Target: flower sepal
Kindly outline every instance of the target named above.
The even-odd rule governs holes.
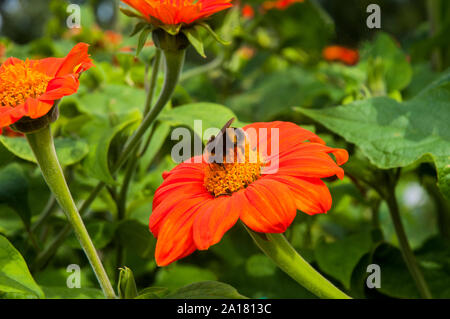
[[[201,35],[201,28],[205,29],[213,38],[215,40],[219,43],[223,45],[228,45],[232,42],[228,42],[220,38],[220,36],[212,30],[212,29],[208,24],[204,22],[200,22],[189,27],[181,29],[181,32],[186,35],[187,38],[192,45],[199,54],[204,58],[206,57],[204,50],[203,38],[202,40]]]
[[[25,134],[33,133],[38,131],[48,126],[57,120],[59,116],[59,110],[58,105],[60,100],[58,100],[50,110],[50,111],[41,117],[35,119],[28,117],[24,117],[10,126],[14,131]]]

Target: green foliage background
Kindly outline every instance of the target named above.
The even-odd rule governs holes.
[[[162,181],[161,173],[175,166],[170,156],[172,128],[181,126],[193,129],[193,119],[202,119],[204,127],[220,127],[234,115],[240,125],[256,121],[289,120],[318,133],[328,144],[349,150],[350,160],[344,167],[347,176],[343,181],[327,180],[333,199],[333,208],[325,215],[308,216],[300,212],[286,234],[293,246],[317,269],[337,286],[355,298],[418,298],[419,294],[403,260],[385,201],[389,173],[400,176],[394,195],[399,202],[402,220],[415,255],[435,298],[450,298],[450,41],[450,3],[442,0],[418,1],[346,1],[307,1],[295,4],[285,10],[271,10],[264,14],[257,9],[262,1],[243,1],[255,7],[254,19],[243,19],[238,7],[217,15],[209,22],[232,45],[224,47],[203,34],[206,59],[200,57],[193,48],[189,49],[184,74],[171,102],[158,118],[149,148],[142,156],[128,192],[125,218],[119,218],[117,201],[124,175],[112,176],[110,169],[126,139],[140,123],[145,102],[145,79],[156,48],[147,45],[138,56],[121,48],[137,46],[137,37],[128,37],[135,21],[117,12],[117,1],[108,9],[103,1],[82,1],[82,31],[77,33],[70,32],[65,25],[67,2],[62,0],[42,1],[21,0],[11,7],[0,6],[3,24],[0,43],[7,47],[6,55],[24,59],[66,55],[76,42],[88,42],[96,67],[83,74],[79,93],[61,100],[59,120],[53,126],[57,151],[75,199],[82,204],[99,180],[109,185],[96,199],[84,220],[111,278],[117,286],[120,266],[131,269],[141,298],[316,298],[281,271],[259,251],[241,226],[237,225],[211,250],[198,252],[165,268],[157,268],[153,256],[156,241],[148,230],[153,194]],[[102,298],[97,282],[74,235],[64,237],[57,249],[42,257],[67,223],[45,184],[35,163],[34,157],[24,139],[0,136],[0,298]],[[324,61],[321,54],[324,47],[333,43],[359,49],[360,61],[354,66]],[[365,25],[367,4],[377,2],[382,7],[382,30],[370,30]],[[381,289],[366,288],[367,264],[379,264],[382,272]],[[68,264],[81,265],[82,289],[66,289]],[[111,43],[104,30],[113,30],[124,37],[119,43]],[[164,79],[160,74],[157,91]]]

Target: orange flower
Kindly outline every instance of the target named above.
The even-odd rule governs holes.
[[[303,0],[278,0],[274,1],[267,1],[263,2],[262,6],[263,10],[269,10],[273,9],[284,10],[289,7],[293,4],[296,3],[300,3],[305,1]]]
[[[247,19],[252,19],[254,16],[254,11],[253,7],[247,4],[242,8],[242,16]]]
[[[119,46],[122,42],[123,39],[121,34],[110,30],[108,30],[104,32],[104,39],[107,43],[108,44],[114,46]]]
[[[348,65],[353,65],[357,63],[359,59],[359,56],[358,51],[347,48],[340,46],[338,46],[334,45],[336,46],[331,46],[325,47],[322,54],[325,60],[330,61],[339,61],[344,63]]]
[[[92,62],[88,54],[88,45],[84,43],[78,43],[65,58],[49,58],[38,60],[29,60],[23,61],[16,58],[9,58],[0,67],[0,130],[16,122],[25,116],[34,119],[41,117],[48,113],[53,106],[55,102],[65,96],[73,94],[78,90],[79,84],[78,80],[80,73],[88,69],[93,66]]]
[[[292,123],[284,122],[271,122],[269,123],[254,123],[243,128],[247,135],[254,137],[246,138],[245,161],[226,162],[221,164],[209,163],[201,156],[200,163],[196,163],[197,157],[178,165],[170,171],[163,174],[164,181],[155,193],[152,212],[149,223],[150,230],[157,239],[155,256],[158,266],[165,266],[198,250],[205,250],[220,241],[223,236],[239,219],[254,231],[265,233],[283,233],[294,219],[298,210],[310,215],[324,213],[330,209],[332,200],[328,188],[321,179],[335,175],[342,179],[344,175],[343,169],[339,167],[349,159],[346,150],[327,147],[324,141],[313,133]],[[278,142],[278,151],[267,157],[261,152],[274,142]],[[257,155],[252,162],[249,156],[252,152]],[[274,170],[273,162],[277,162],[278,169]],[[336,162],[328,155],[333,153]],[[272,133],[272,129],[276,129],[278,133]],[[239,148],[234,147],[237,155]]]
[[[155,22],[151,19],[156,19],[164,24],[169,25],[190,24],[200,19],[206,18],[215,13],[231,7],[231,0],[151,0],[120,0],[129,5],[139,12],[145,20],[151,23]]]

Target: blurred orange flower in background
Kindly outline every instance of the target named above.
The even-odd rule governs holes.
[[[231,0],[160,0],[120,0],[129,5],[139,12],[149,23],[153,23],[152,19],[156,19],[166,25],[190,24],[197,20],[209,17],[210,15],[228,8],[232,6]]]
[[[73,94],[78,90],[79,84],[78,80],[80,73],[94,66],[88,54],[88,45],[84,43],[78,43],[65,58],[47,58],[39,60],[29,60],[23,61],[13,57],[7,59],[0,67],[0,130],[16,122],[24,117],[35,119],[43,116],[49,112],[53,106],[55,102],[65,96]]]
[[[247,19],[252,19],[254,16],[254,11],[253,7],[247,4],[243,6],[242,11],[242,16]]]
[[[274,1],[267,1],[263,2],[262,6],[263,10],[269,10],[274,9],[283,10],[295,3],[301,3],[305,1],[303,0],[278,0]]]
[[[155,256],[158,266],[165,266],[198,250],[205,250],[219,242],[225,233],[240,219],[246,226],[255,231],[265,233],[284,233],[294,219],[298,210],[310,215],[328,212],[332,201],[328,188],[321,179],[335,175],[342,179],[345,173],[340,166],[348,160],[347,150],[327,147],[324,141],[315,134],[292,123],[284,122],[270,122],[268,123],[256,123],[243,127],[244,132],[256,131],[258,136],[247,134],[251,138],[246,141],[243,161],[224,162],[220,164],[207,162],[197,157],[178,165],[170,171],[163,174],[164,181],[155,193],[149,225],[151,231],[157,239]],[[265,157],[261,152],[274,142],[278,142],[278,152],[272,150],[273,154]],[[274,171],[272,161],[278,158],[278,169]],[[257,155],[253,161],[248,161],[252,152]],[[328,155],[333,153],[336,162]],[[279,133],[272,136],[272,129]],[[233,154],[239,154],[236,146]],[[257,146],[251,150],[249,145]],[[200,162],[194,163],[197,158]]]
[[[328,61],[339,61],[344,63],[348,65],[355,65],[359,60],[359,56],[358,51],[344,47],[335,45],[333,46],[328,46],[324,48],[322,54],[324,59]]]

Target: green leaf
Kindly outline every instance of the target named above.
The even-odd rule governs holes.
[[[121,7],[119,8],[122,13],[129,17],[136,18],[142,18],[142,16],[135,12],[131,10],[124,8]]]
[[[38,298],[45,298],[44,294],[40,287],[36,283],[30,273],[25,261],[21,255],[8,240],[5,236],[0,235],[0,293],[10,293],[26,296],[32,295]]]
[[[81,130],[81,134],[89,143],[91,149],[88,155],[83,162],[83,167],[90,176],[98,179],[108,184],[113,185],[117,183],[111,174],[109,166],[109,153],[113,139],[131,126],[139,122],[141,118],[140,112],[136,110],[135,112],[127,113],[127,116],[117,125],[113,126],[104,118],[97,117],[86,124]]]
[[[140,159],[140,175],[146,174],[148,168],[153,161],[156,155],[164,144],[170,132],[170,126],[166,123],[159,123],[155,129],[149,145],[146,151]]]
[[[138,294],[136,285],[133,273],[128,267],[125,267],[120,269],[118,288],[119,298],[124,299],[131,299],[135,298]]]
[[[205,281],[212,281],[217,280],[217,276],[210,270],[190,265],[185,265],[173,264],[163,268],[159,270],[156,276],[155,285],[157,286],[166,287],[170,289],[176,289],[196,282]]]
[[[203,58],[206,58],[206,54],[205,56],[203,41],[200,38],[197,28],[190,28],[188,29],[182,29],[182,31],[186,36],[189,41],[195,49]]]
[[[79,139],[63,137],[57,137],[54,141],[57,155],[61,165],[64,166],[69,166],[77,163],[83,159],[89,152],[89,146],[83,139]],[[9,138],[4,136],[0,136],[0,142],[12,153],[21,159],[36,163],[36,160],[29,145],[25,138]]]
[[[387,244],[379,246],[374,253],[372,263],[378,264],[381,269],[381,285],[380,292],[389,296],[397,298],[421,298],[414,282],[401,255],[401,251],[397,248]],[[450,245],[444,238],[436,237],[427,241],[419,250],[415,251],[415,255],[418,263],[422,270],[423,274],[432,294],[433,298],[450,298],[450,277],[449,273],[450,251]]]
[[[139,37],[138,44],[136,50],[136,56],[138,56],[142,50],[146,42],[148,37],[152,30],[151,28],[145,28],[141,33]]]
[[[0,204],[6,204],[17,212],[27,228],[30,226],[31,213],[28,201],[28,191],[29,187],[28,182],[21,167],[17,164],[10,164],[0,170]]]
[[[168,110],[162,112],[158,119],[163,122],[166,122],[173,126],[186,126],[192,128],[197,135],[203,138],[204,141],[208,141],[211,136],[203,136],[203,132],[210,128],[217,128],[219,131],[227,121],[236,116],[231,110],[222,105],[211,103],[194,103],[192,104],[188,104]],[[194,120],[201,120],[202,124],[201,127],[194,127]],[[232,125],[238,127],[239,123],[236,120]]]
[[[347,105],[319,110],[313,110],[302,108],[294,108],[299,112],[313,119],[344,138],[349,142],[357,145],[372,164],[382,169],[386,169],[406,166],[418,161],[433,161],[437,169],[440,189],[450,199],[450,88],[445,86],[441,86],[436,88],[428,89],[409,101],[403,103],[399,103],[392,99],[383,97],[364,100]]]
[[[56,287],[42,287],[43,290],[47,299],[105,299],[104,295],[100,289],[90,288],[78,288]]]
[[[372,244],[371,236],[369,232],[365,232],[363,233],[349,236],[331,243],[319,242],[315,249],[315,257],[321,270],[337,279],[341,281],[348,290],[350,287],[352,273],[359,261],[366,253],[370,251]]]
[[[145,90],[123,85],[113,84],[109,84],[103,86],[97,90],[81,97],[79,106],[81,111],[87,114],[102,116],[106,114],[125,114],[132,111],[137,110],[143,111],[146,98]]]
[[[199,26],[203,27],[206,31],[207,30],[210,34],[215,40],[223,45],[230,45],[231,43],[230,41],[226,41],[219,37],[219,35],[215,33],[207,23],[201,22],[203,23],[199,23]]]
[[[141,31],[143,31],[141,30],[149,24],[145,22],[140,22],[136,24],[133,30],[129,36],[132,37]]]
[[[269,276],[273,275],[276,271],[276,265],[266,256],[262,254],[255,254],[250,257],[246,262],[246,269],[248,274],[255,277],[260,277]]]
[[[147,226],[142,225],[142,224],[135,220],[125,220],[119,224],[117,231],[118,238],[123,246],[127,249],[135,253],[142,258],[153,258],[154,250],[155,250],[156,240],[150,232]]]
[[[169,293],[168,289],[164,287],[148,287],[150,288],[143,289],[135,299],[160,299],[162,298]]]
[[[166,296],[165,298],[170,299],[246,299],[248,298],[240,294],[236,289],[229,285],[220,282],[214,281],[207,281],[203,282],[194,283],[179,289],[172,293]]]

